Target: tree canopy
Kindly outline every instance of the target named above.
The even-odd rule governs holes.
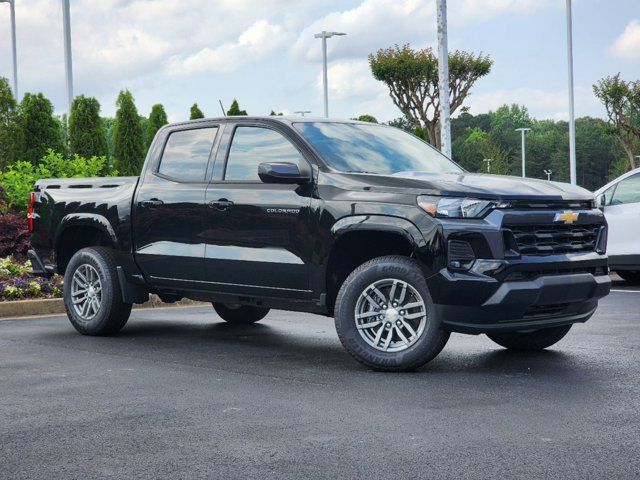
[[[22,131],[20,127],[20,122],[18,106],[16,100],[13,95],[8,79],[0,76],[0,171],[6,166],[18,160],[21,152],[21,147],[23,143]]]
[[[246,110],[241,110],[239,106],[238,101],[234,99],[228,111],[227,112],[227,116],[244,116],[248,115]]]
[[[134,176],[140,174],[141,169],[144,158],[144,138],[141,124],[132,94],[127,90],[122,90],[119,95],[116,103],[118,107],[115,120],[114,143],[114,153],[116,168],[120,174]]]
[[[392,100],[405,116],[413,125],[426,131],[429,140],[436,148],[440,148],[439,119],[438,60],[431,47],[415,51],[407,44],[401,47],[397,46],[383,49],[369,56],[370,67],[374,77],[388,86]],[[453,114],[462,104],[476,81],[490,72],[493,62],[490,57],[456,50],[449,55],[449,73],[450,109]]]
[[[190,111],[190,120],[205,118],[204,114],[198,106],[196,102],[191,106]]]
[[[150,114],[146,131],[146,146],[148,150],[157,132],[160,128],[168,123],[168,118],[164,108],[162,104],[154,104]]]
[[[626,81],[621,79],[620,73],[601,79],[593,86],[594,93],[604,105],[607,113],[611,129],[628,158],[630,168],[635,168],[635,154],[640,144],[640,80],[634,81]]]
[[[68,120],[68,140],[71,153],[76,154],[82,157],[90,158],[94,156],[106,156],[108,152],[107,142],[100,116],[100,105],[97,99],[80,95],[73,100],[71,108],[71,113]]]

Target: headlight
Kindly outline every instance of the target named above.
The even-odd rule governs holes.
[[[497,201],[458,197],[447,197],[419,196],[417,200],[418,206],[431,215],[435,217],[454,218],[481,218],[490,210],[499,205]]]

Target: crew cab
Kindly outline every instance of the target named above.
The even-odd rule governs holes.
[[[350,354],[370,368],[394,371],[415,369],[432,359],[444,348],[451,332],[486,334],[501,346],[513,349],[542,349],[557,343],[574,324],[587,321],[610,288],[606,252],[607,224],[591,193],[575,186],[538,180],[469,173],[418,138],[397,128],[360,122],[288,117],[226,117],[173,124],[161,128],[150,147],[140,177],[43,179],[36,183],[30,210],[33,249],[29,253],[36,272],[64,274],[64,301],[71,324],[81,333],[91,335],[114,334],[126,324],[133,303],[143,303],[152,292],[168,303],[185,297],[211,303],[221,318],[233,324],[249,324],[263,319],[272,308],[334,316],[339,339]]]

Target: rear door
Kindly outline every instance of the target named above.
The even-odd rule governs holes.
[[[310,207],[313,185],[264,184],[258,176],[258,164],[265,162],[289,162],[298,164],[300,168],[311,169],[310,165],[288,135],[274,126],[262,124],[240,123],[236,125],[229,124],[216,161],[216,172],[206,194],[206,213],[207,223],[205,257],[206,278],[212,290],[241,294],[304,298],[309,296],[308,266],[313,253],[312,233],[310,227]]]
[[[208,171],[210,158],[220,129],[218,124],[196,124],[170,129],[158,140],[160,152],[146,168],[134,201],[134,217],[133,228],[136,261],[151,285],[161,286],[189,287],[204,280],[204,269],[205,193],[209,175]]]
[[[612,256],[625,255],[640,255],[640,172],[624,179],[605,192],[606,202],[604,209],[609,229],[607,253]]]

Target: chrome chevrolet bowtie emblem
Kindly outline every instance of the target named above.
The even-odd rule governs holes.
[[[563,222],[566,224],[573,224],[578,218],[580,213],[576,213],[571,211],[565,211],[562,213],[556,213],[554,218],[554,222]]]

